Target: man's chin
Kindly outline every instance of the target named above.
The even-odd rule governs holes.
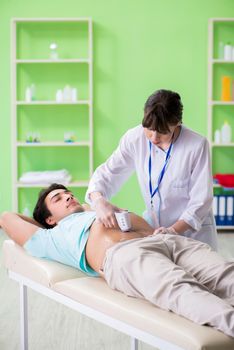
[[[75,213],[84,212],[84,208],[81,206],[76,206],[69,208],[71,211],[71,213]]]

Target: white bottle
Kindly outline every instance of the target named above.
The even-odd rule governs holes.
[[[51,43],[50,46],[50,59],[53,60],[57,60],[58,58],[58,54],[57,49],[58,47],[56,43]]]
[[[232,60],[232,45],[229,43],[227,43],[224,47],[224,60]]]
[[[76,88],[72,88],[71,91],[71,98],[72,102],[76,102],[77,100],[77,89]]]
[[[30,86],[31,90],[31,98],[33,102],[36,98],[35,97],[35,84],[31,84],[31,88]]]
[[[25,91],[25,98],[26,102],[31,102],[32,100],[32,95],[31,88],[29,87],[27,87]]]
[[[60,89],[59,88],[56,92],[56,102],[60,103],[63,102],[63,91]]]
[[[222,143],[230,143],[231,141],[231,134],[232,132],[231,127],[227,121],[225,121],[221,128],[221,137]]]
[[[71,102],[72,98],[71,93],[71,89],[69,85],[66,85],[63,90],[63,97],[65,102]]]
[[[214,135],[214,141],[216,144],[220,144],[221,140],[221,134],[220,130],[216,129],[218,130],[215,130]]]

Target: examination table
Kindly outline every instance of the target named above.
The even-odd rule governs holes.
[[[25,250],[11,240],[5,240],[3,247],[3,258],[5,267],[7,268],[9,277],[19,283],[20,288],[21,350],[28,350],[28,324],[27,289],[28,287],[87,316],[130,336],[130,341],[129,348],[132,350],[138,350],[138,340],[139,340],[161,350],[234,350],[234,338],[229,337],[207,326],[200,326],[171,312],[164,311],[154,306],[147,301],[128,297],[117,291],[111,290],[102,278],[87,277],[76,269],[48,260],[35,258],[27,254]]]

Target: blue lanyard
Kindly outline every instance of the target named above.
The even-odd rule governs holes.
[[[158,182],[156,187],[154,191],[153,191],[152,187],[151,174],[152,167],[151,152],[152,144],[149,140],[149,144],[150,152],[148,165],[149,173],[149,187],[151,198],[151,206],[152,204],[152,200],[155,194],[158,192],[160,184],[164,176],[167,164],[168,163],[171,151],[173,142],[171,142],[171,143],[168,150],[166,154],[166,157],[164,165],[162,169],[158,178]]]

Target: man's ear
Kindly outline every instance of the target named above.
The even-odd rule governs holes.
[[[45,219],[46,223],[49,225],[54,226],[56,223],[55,218],[54,220],[53,216],[49,216],[49,217]]]

